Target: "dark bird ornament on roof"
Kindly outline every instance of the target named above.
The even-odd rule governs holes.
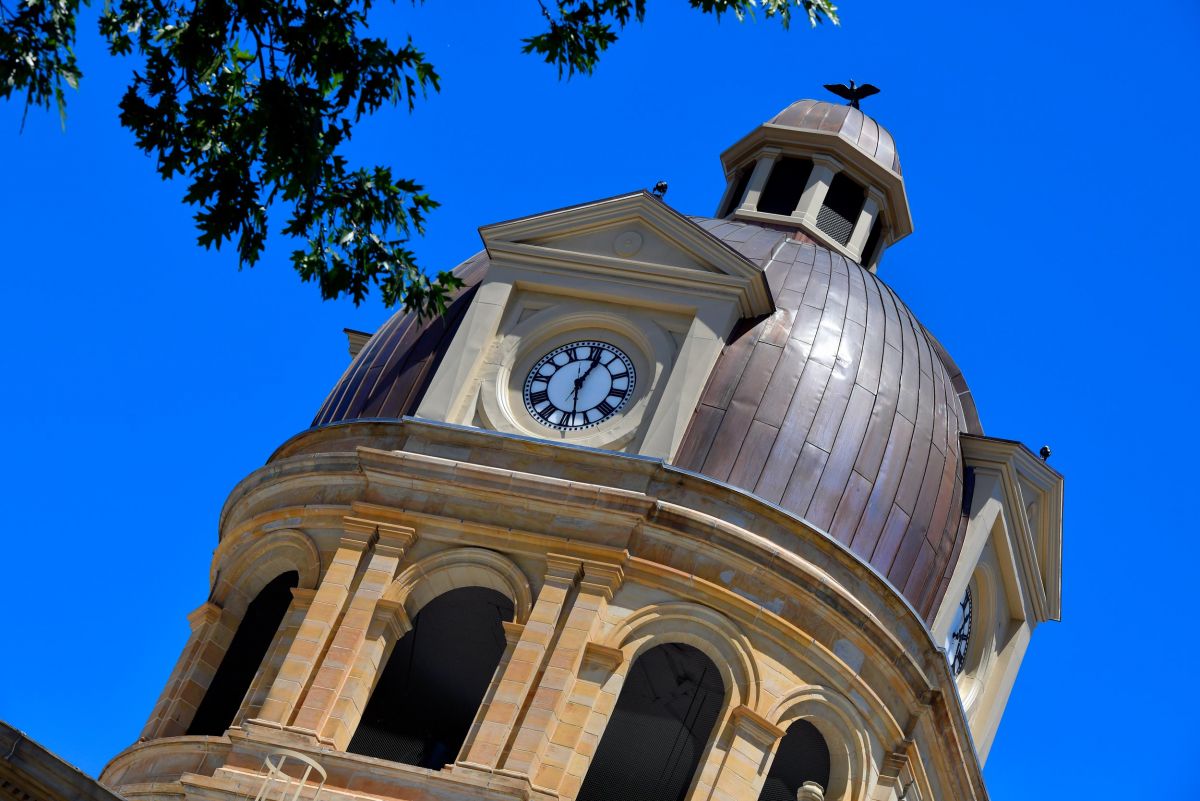
[[[852,108],[859,109],[861,100],[872,95],[879,93],[880,89],[871,84],[864,84],[858,87],[852,79],[848,86],[844,84],[828,84],[823,87],[836,95],[847,100]]]

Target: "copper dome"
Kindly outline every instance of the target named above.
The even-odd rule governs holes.
[[[793,103],[773,117],[767,124],[803,130],[818,131],[841,136],[880,165],[897,174],[901,174],[901,166],[893,137],[884,127],[860,110],[849,106],[809,99],[804,99]]]
[[[778,308],[774,314],[737,325],[715,366],[674,462],[677,466],[743,489],[799,516],[847,546],[887,578],[923,616],[930,617],[945,589],[964,534],[963,475],[959,433],[981,433],[969,392],[953,363],[892,290],[868,270],[818,245],[792,239],[790,233],[736,220],[691,219],[764,269]],[[356,419],[395,418],[413,414],[489,263],[481,252],[455,270],[466,284],[444,318],[419,323],[412,314],[396,313],[371,339],[333,389],[313,421],[315,427]]]

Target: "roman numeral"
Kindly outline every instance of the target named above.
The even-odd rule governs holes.
[[[538,390],[530,393],[530,403],[535,407],[539,404],[549,400],[547,390]]]
[[[600,402],[595,408],[602,416],[606,416],[615,411],[616,407],[610,404],[607,399]]]

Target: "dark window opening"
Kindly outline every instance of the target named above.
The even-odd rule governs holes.
[[[878,260],[879,253],[877,253],[882,240],[883,230],[883,217],[881,211],[875,219],[862,252],[860,259],[860,263],[864,266],[869,267]]]
[[[644,653],[633,663],[579,793],[577,801],[681,801],[685,797],[724,702],[725,687],[716,667],[702,652],[690,646],[672,643],[659,646]]]
[[[843,173],[839,173],[833,177],[823,204],[818,214],[817,227],[843,245],[848,243],[854,226],[862,209],[865,199],[864,189]]]
[[[820,785],[823,791],[827,791],[830,771],[830,754],[824,738],[816,727],[805,719],[791,724],[779,745],[763,788],[759,796],[759,801],[795,801],[798,791],[805,782],[812,781]]]
[[[480,586],[455,589],[432,600],[414,617],[413,628],[396,643],[347,750],[354,753],[437,770],[456,759],[498,665],[506,644],[502,622],[514,618],[513,602],[500,593]]]
[[[782,158],[775,163],[757,205],[757,210],[761,212],[785,215],[790,215],[795,211],[813,168],[813,161],[806,159]]]
[[[220,736],[230,727],[243,701],[291,602],[292,596],[291,590],[298,585],[299,577],[297,571],[289,571],[277,577],[264,587],[250,604],[187,730],[188,735]]]
[[[739,168],[736,174],[733,190],[727,200],[724,208],[719,216],[724,217],[732,213],[739,207],[744,197],[751,176],[753,164]]]

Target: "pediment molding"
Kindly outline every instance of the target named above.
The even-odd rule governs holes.
[[[961,442],[965,467],[996,474],[1002,491],[1007,534],[1013,557],[1021,572],[1022,583],[1038,622],[1061,619],[1061,564],[1063,477],[1019,442],[975,435],[962,435]]]
[[[527,268],[549,272],[590,273],[622,282],[637,281],[669,287],[684,297],[690,294],[715,295],[735,298],[741,317],[754,317],[774,312],[774,304],[762,269],[651,194],[641,191],[483,227],[479,232],[492,261],[514,263]]]

